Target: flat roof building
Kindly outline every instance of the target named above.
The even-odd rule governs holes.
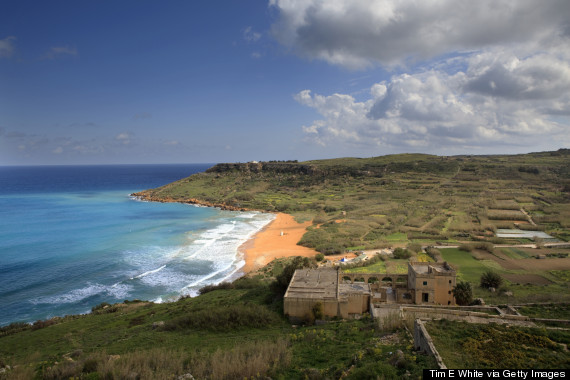
[[[386,303],[406,303],[451,305],[455,304],[452,291],[456,284],[456,271],[446,263],[435,263],[409,262],[408,267],[408,274],[377,274],[345,273],[338,269],[325,268],[313,269],[297,269],[294,274],[284,297],[284,312],[292,320],[300,320],[310,318],[314,308],[320,304],[324,317],[333,318],[333,317],[348,318],[369,311],[371,304]]]

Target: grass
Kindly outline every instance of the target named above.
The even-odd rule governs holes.
[[[544,305],[530,305],[518,307],[517,311],[523,315],[536,318],[561,319],[570,320],[570,304],[556,304]]]
[[[344,272],[349,273],[387,273],[385,261],[379,261],[371,265],[362,267],[354,268],[344,270]]]
[[[458,280],[467,281],[474,284],[478,284],[482,273],[489,269],[496,269],[497,264],[493,261],[489,260],[477,260],[468,252],[453,248],[448,248],[444,249],[439,249],[444,260],[452,264],[456,268]]]
[[[234,379],[271,377],[277,379],[345,377],[351,379],[381,376],[387,379],[399,379],[408,371],[414,379],[419,377],[423,368],[432,368],[435,364],[432,358],[414,352],[408,335],[402,330],[380,331],[369,317],[358,320],[332,322],[322,326],[291,326],[282,315],[280,302],[261,281],[256,286],[248,289],[224,288],[210,291],[200,296],[166,304],[138,303],[116,308],[111,312],[69,317],[45,328],[8,333],[0,336],[0,364],[13,367],[7,378],[32,378],[47,379],[72,378],[120,378],[165,379],[189,374],[202,379]],[[249,320],[269,316],[262,324],[242,319],[235,310]],[[394,352],[402,350],[403,357],[394,358]],[[389,341],[382,340],[387,333],[394,335]],[[228,321],[234,324],[228,328]],[[259,316],[253,317],[248,312]]]
[[[447,368],[478,368],[482,369],[493,368],[514,368],[519,369],[534,368],[546,369],[567,368],[570,358],[570,353],[563,347],[570,342],[570,331],[550,330],[491,324],[481,325],[445,320],[431,321],[425,325]]]
[[[521,201],[545,231],[562,239],[570,239],[570,205],[568,193],[560,190],[569,188],[570,171],[567,164],[567,150],[508,156],[469,156],[441,157],[418,154],[391,155],[364,159],[348,158],[302,162],[273,162],[254,164],[219,164],[207,171],[145,193],[152,199],[179,201],[191,199],[235,207],[292,213],[299,221],[318,220],[322,228],[307,232],[300,243],[326,253],[341,253],[350,247],[379,248],[388,245],[404,245],[411,239],[418,239],[428,245],[441,241],[468,241],[478,239],[492,240],[496,227],[513,227],[513,221],[527,219],[520,211]],[[339,219],[347,221],[341,224],[329,223]],[[522,168],[534,168],[530,171],[518,170]]]

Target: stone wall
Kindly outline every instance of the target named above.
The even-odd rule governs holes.
[[[434,356],[440,369],[447,369],[433,342],[423,323],[420,319],[416,319],[414,323],[414,346],[415,350],[426,353],[430,355]]]

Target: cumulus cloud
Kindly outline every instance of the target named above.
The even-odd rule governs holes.
[[[520,44],[541,47],[554,39],[568,39],[568,19],[570,12],[570,3],[566,0],[555,0],[538,3],[532,0],[501,1],[489,0],[472,1],[468,0],[412,1],[384,0],[270,0],[270,6],[278,10],[278,18],[272,27],[272,34],[279,41],[300,54],[350,68],[363,68],[376,64],[391,66],[401,64],[410,59],[417,60],[435,57],[453,51],[470,52],[488,47]]]
[[[491,0],[472,1],[460,0],[421,1],[369,0],[350,1],[346,0],[270,0],[270,6],[278,9],[278,17],[272,28],[273,37],[300,55],[351,69],[381,66],[393,72],[391,77],[378,80],[370,87],[368,96],[362,101],[349,94],[320,95],[308,90],[301,91],[294,97],[299,103],[314,109],[323,117],[302,128],[307,139],[323,146],[398,147],[403,150],[437,151],[438,147],[453,145],[474,148],[502,145],[529,146],[537,142],[557,141],[550,146],[569,143],[570,91],[570,1],[555,0],[539,4],[530,0],[496,2]]]
[[[395,75],[388,81],[374,84],[370,89],[370,94],[366,100],[358,101],[352,96],[344,94],[323,95],[313,94],[308,90],[301,91],[294,97],[298,102],[315,109],[323,118],[303,127],[307,138],[321,145],[350,144],[369,147],[378,146],[407,149],[421,147],[427,151],[437,151],[438,147],[454,144],[464,147],[499,145],[524,145],[534,141],[559,138],[557,142],[568,141],[568,125],[555,120],[553,112],[549,112],[553,99],[558,100],[553,104],[570,104],[570,96],[560,91],[557,85],[545,80],[534,86],[528,84],[538,81],[534,76],[510,81],[508,87],[498,80],[493,95],[474,87],[472,83],[484,82],[475,70],[450,74],[443,71],[431,70],[425,72]],[[558,73],[548,78],[556,82],[562,75]],[[533,91],[544,93],[542,98],[537,99]],[[520,88],[531,89],[522,95]],[[533,62],[521,62],[522,66],[529,65]],[[562,71],[569,69],[567,64]],[[525,87],[519,83],[527,83]]]
[[[78,52],[76,48],[67,46],[62,46],[58,47],[53,47],[48,50],[42,57],[42,59],[52,60],[60,58],[66,56],[77,56]]]
[[[13,36],[10,36],[3,39],[0,39],[0,58],[9,58],[13,55],[14,51],[14,42],[17,38]]]

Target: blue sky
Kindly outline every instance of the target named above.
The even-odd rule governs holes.
[[[180,1],[45,1],[4,0],[0,17],[0,165],[215,162],[296,159],[300,160],[348,156],[364,157],[403,152],[453,154],[514,153],[557,149],[570,146],[570,1],[470,1],[320,0]]]

